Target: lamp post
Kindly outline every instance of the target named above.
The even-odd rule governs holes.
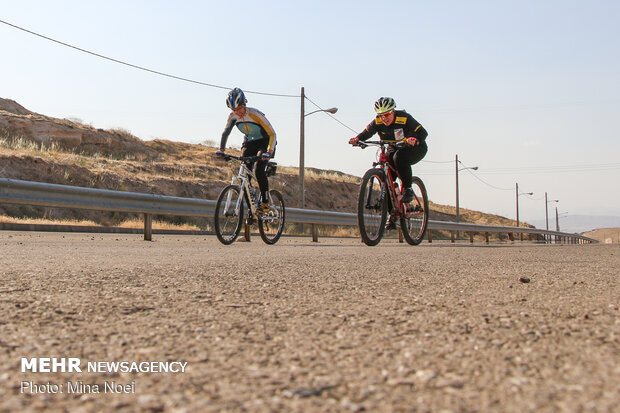
[[[518,199],[520,195],[533,195],[533,192],[527,192],[519,193],[518,184],[517,182],[516,184],[516,221],[517,225],[515,226],[519,227],[519,199]]]
[[[337,108],[322,109],[316,110],[306,114],[305,111],[305,97],[304,86],[301,89],[301,102],[300,125],[300,147],[299,152],[300,156],[299,167],[299,184],[300,188],[299,199],[299,208],[304,208],[305,200],[304,176],[305,168],[304,160],[305,158],[305,117],[316,112],[325,112],[333,114],[337,112]]]
[[[556,206],[556,231],[559,232],[560,230],[559,222],[559,218],[560,218],[564,217],[561,215],[565,215],[569,213],[567,212],[562,212],[558,213],[558,209]]]
[[[548,223],[548,204],[552,202],[559,202],[559,200],[548,200],[547,192],[545,192],[545,199],[546,217],[546,230],[550,229],[549,228]],[[546,234],[545,239],[547,239],[547,235]]]
[[[459,163],[463,164],[458,159],[458,153],[455,157],[455,163],[456,185],[456,223],[460,222],[459,221],[460,214],[459,213],[459,180],[458,175],[459,171],[468,169],[477,170],[478,168],[477,166],[473,167],[465,167],[465,166],[459,169]],[[459,236],[459,231],[457,231],[456,234],[457,240]]]
[[[561,215],[567,214],[567,212],[564,212],[558,213],[558,209],[556,206],[555,210],[556,214],[556,232],[560,232],[559,219],[560,217],[561,219]],[[558,235],[556,235],[556,243],[557,245],[559,239],[560,243],[562,242],[562,237]]]

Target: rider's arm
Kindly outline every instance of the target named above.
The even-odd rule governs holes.
[[[361,141],[366,141],[376,133],[378,129],[377,128],[376,119],[369,124],[367,126],[364,131],[363,131],[359,134],[356,137]]]
[[[226,126],[222,134],[220,145],[220,151],[225,151],[227,140],[232,130],[232,129],[236,123],[237,119],[233,112],[232,112],[227,121]]]

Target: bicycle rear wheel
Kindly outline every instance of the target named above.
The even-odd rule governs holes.
[[[214,221],[215,231],[219,241],[226,245],[233,243],[238,236],[241,230],[244,214],[244,206],[239,186],[235,185],[229,185],[223,189],[218,198],[215,209]]]
[[[422,241],[428,225],[429,210],[427,193],[423,181],[418,177],[413,177],[412,184],[412,188],[414,192],[414,198],[409,204],[403,204],[403,209],[406,209],[406,213],[401,213],[401,227],[403,235],[407,243],[411,245],[418,245]]]
[[[266,244],[275,244],[279,239],[282,233],[285,221],[285,208],[282,195],[276,190],[269,190],[269,200],[270,212],[259,217],[258,224],[261,237]]]
[[[384,233],[388,207],[387,198],[387,189],[385,183],[385,173],[380,169],[374,168],[367,171],[362,180],[358,200],[358,224],[361,236],[364,243],[369,246],[374,246],[378,244],[382,238]]]

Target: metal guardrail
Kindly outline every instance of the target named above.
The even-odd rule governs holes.
[[[151,218],[152,214],[168,215],[213,217],[216,201],[179,197],[89,188],[28,181],[0,178],[0,203],[30,205],[138,213],[143,213],[145,218],[144,238],[150,240],[152,235]],[[429,229],[468,232],[473,243],[473,233],[485,233],[488,241],[488,233],[507,233],[512,238],[513,233],[534,234],[557,239],[567,239],[575,243],[589,243],[598,241],[581,235],[523,227],[508,227],[429,220]],[[316,225],[357,226],[357,214],[351,213],[291,208],[286,208],[287,222],[312,224],[313,241],[317,238]]]

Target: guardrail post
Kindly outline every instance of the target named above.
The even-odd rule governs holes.
[[[312,242],[318,242],[318,229],[316,224],[311,224],[312,240]]]
[[[427,229],[428,242],[431,243],[432,243],[432,231],[429,229]]]
[[[398,235],[399,233],[399,243],[403,243],[404,242],[402,229],[399,228]]]
[[[251,237],[250,226],[246,221],[245,226],[244,233],[245,241],[249,242],[251,241]]]
[[[485,233],[486,244],[489,244],[489,234],[490,233],[486,232]]]
[[[473,245],[474,241],[474,234],[473,232],[469,232],[470,239],[470,243],[472,243]]]
[[[147,241],[152,241],[152,215],[149,213],[144,213],[144,240]]]
[[[450,238],[452,243],[456,242],[455,241],[455,235],[454,231],[450,231],[450,235],[451,233]]]
[[[508,233],[508,236],[510,241],[514,241],[514,238],[513,233]]]

